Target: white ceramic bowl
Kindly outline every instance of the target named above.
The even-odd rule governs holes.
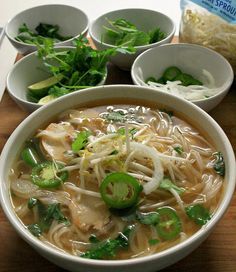
[[[218,105],[229,91],[234,79],[234,74],[231,66],[227,60],[223,56],[216,52],[203,46],[198,45],[179,43],[181,44],[168,44],[157,47],[144,52],[138,56],[133,65],[131,70],[131,74],[134,84],[144,86],[147,78],[152,76],[159,79],[162,75],[165,69],[171,66],[176,66],[186,73],[190,74],[204,83],[205,78],[202,73],[203,69],[208,70],[215,80],[215,87],[220,90],[213,96],[199,100],[195,100],[193,103],[197,105],[206,111],[209,111]]]
[[[37,56],[36,51],[24,57],[15,64],[9,72],[7,78],[6,82],[8,93],[21,108],[29,112],[31,112],[37,109],[43,105],[28,101],[27,98],[28,87],[30,85],[48,78],[51,76],[47,71],[46,73],[46,68],[42,61]],[[70,46],[64,46],[62,47],[58,47],[58,49],[74,49]],[[105,76],[98,85],[104,85],[106,78],[107,72]]]
[[[36,46],[21,42],[17,41],[15,38],[18,34],[18,30],[20,26],[25,22],[30,29],[34,30],[36,26],[40,23],[46,23],[60,26],[59,33],[64,36],[72,36],[72,38],[61,42],[55,43],[55,46],[61,46],[72,45],[72,40],[77,37],[86,33],[88,29],[89,20],[86,14],[81,10],[75,7],[67,5],[57,4],[51,4],[45,5],[37,6],[24,10],[16,15],[7,22],[5,29],[5,33],[9,40],[19,53],[23,54],[27,54],[36,50],[38,50]]]
[[[164,44],[171,42],[175,32],[175,26],[173,20],[164,14],[154,10],[140,9],[130,8],[132,9],[125,9],[112,11],[102,15],[93,21],[90,25],[89,29],[89,33],[96,47],[100,50],[109,48],[113,48],[116,46],[106,43],[102,42],[102,37],[105,32],[104,26],[109,26],[109,25],[106,19],[113,20],[120,18],[126,19],[132,23],[139,29],[146,32],[154,29],[158,27],[166,33],[166,38],[158,42],[147,45],[140,46],[136,46],[136,54],[122,54],[120,53],[115,56],[111,58],[111,61],[120,68],[124,70],[130,70],[130,69],[135,58],[142,52],[148,49],[159,45]]]
[[[153,272],[168,266],[176,262],[194,250],[200,243],[204,241],[222,217],[230,203],[235,187],[236,169],[234,153],[229,141],[225,134],[218,124],[205,112],[195,105],[189,102],[162,92],[155,91],[151,89],[137,86],[123,85],[111,85],[82,90],[79,92],[70,94],[57,100],[48,105],[37,110],[24,120],[13,133],[7,142],[2,152],[0,163],[0,198],[2,207],[7,217],[20,236],[46,258],[56,264],[70,271],[88,272],[128,272],[132,271],[139,272]],[[194,124],[199,130],[210,138],[216,149],[221,151],[224,157],[226,167],[226,171],[224,185],[224,193],[217,210],[211,220],[201,229],[190,238],[171,248],[151,256],[143,257],[127,260],[113,260],[111,261],[86,259],[69,255],[45,244],[33,236],[23,225],[14,212],[11,201],[9,191],[9,178],[8,173],[26,139],[32,135],[38,128],[44,126],[45,122],[65,110],[71,108],[75,108],[93,102],[100,100],[105,103],[106,99],[117,99],[126,101],[132,99],[141,103],[145,101],[157,104],[177,112],[182,116],[187,118],[189,122]]]

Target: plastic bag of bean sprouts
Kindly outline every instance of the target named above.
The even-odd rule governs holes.
[[[199,44],[205,46],[218,52],[224,56],[231,64],[236,75],[236,0],[180,0],[182,15],[180,25],[180,29],[179,38],[180,42]]]

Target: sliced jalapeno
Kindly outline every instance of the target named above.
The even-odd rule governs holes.
[[[158,209],[157,208],[157,212],[160,216],[160,218],[159,222],[156,227],[157,227],[157,230],[159,237],[165,240],[171,240],[177,237],[181,231],[181,222],[175,210],[169,207],[163,207]]]
[[[204,84],[200,81],[196,79],[191,75],[186,73],[182,73],[178,75],[175,79],[175,80],[179,80],[181,81],[183,86],[196,85],[202,85]]]
[[[36,166],[40,161],[36,151],[34,151],[36,150],[30,147],[26,147],[26,149],[25,147],[21,153],[21,157],[25,163],[32,167]]]
[[[179,68],[175,66],[172,66],[168,68],[164,71],[163,75],[163,79],[164,77],[165,81],[174,81],[176,77],[182,73],[180,69]]]
[[[44,188],[53,188],[57,187],[63,183],[68,177],[68,172],[66,171],[57,171],[62,169],[64,165],[57,163],[55,163],[47,161],[39,164],[34,167],[31,174],[32,182],[38,186]]]
[[[122,209],[130,207],[136,204],[138,200],[138,197],[141,191],[142,191],[142,187],[137,180],[133,177],[125,173],[116,172],[108,175],[105,177],[100,186],[100,190],[101,196],[104,201],[109,207],[117,209]]]

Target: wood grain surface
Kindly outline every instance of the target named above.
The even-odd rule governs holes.
[[[179,271],[200,272],[204,271],[211,272],[236,272],[236,196],[235,194],[229,208],[223,218],[205,242],[198,248],[188,256],[179,262],[161,271],[165,272],[174,272]],[[43,258],[32,248],[20,238],[8,221],[0,206],[0,272],[35,272],[39,271],[50,272],[60,272],[65,271]],[[229,138],[235,153],[236,149],[236,84],[233,85],[229,93],[221,103],[210,114],[221,126]],[[19,108],[6,92],[0,104],[0,151],[1,151],[9,136],[21,121],[25,119],[28,114]],[[122,71],[110,64],[108,68],[109,72],[106,84],[132,84],[129,72]]]

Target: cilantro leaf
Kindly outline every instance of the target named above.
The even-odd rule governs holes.
[[[83,148],[84,148],[88,141],[88,137],[92,134],[88,131],[81,131],[77,136],[75,140],[74,140],[72,144],[72,148],[73,152],[77,152]]]
[[[91,248],[87,251],[81,254],[80,257],[94,259],[102,259],[111,258],[115,256],[117,251],[122,248],[127,248],[129,245],[129,237],[131,232],[134,228],[134,225],[131,225],[128,227],[114,239],[108,239],[99,243],[93,243]]]
[[[173,148],[175,149],[174,150],[180,155],[183,153],[183,148],[181,146],[177,146]]]
[[[221,152],[215,152],[217,153],[213,154],[215,157],[214,169],[216,173],[223,177],[224,177],[225,173],[225,164],[223,156]]]
[[[126,119],[126,115],[122,112],[118,111],[116,112],[115,111],[108,113],[105,117],[108,121],[119,122],[124,122]]]
[[[68,219],[64,216],[60,209],[60,204],[58,203],[49,204],[48,206],[45,205],[37,199],[36,200],[38,201],[33,200],[34,206],[35,207],[37,207],[39,216],[39,222],[26,226],[29,230],[34,236],[39,237],[41,234],[49,229],[53,221],[54,220],[58,221],[58,222],[67,224],[69,223]],[[31,207],[32,199],[31,198],[28,202],[28,206],[29,204],[31,209]]]

